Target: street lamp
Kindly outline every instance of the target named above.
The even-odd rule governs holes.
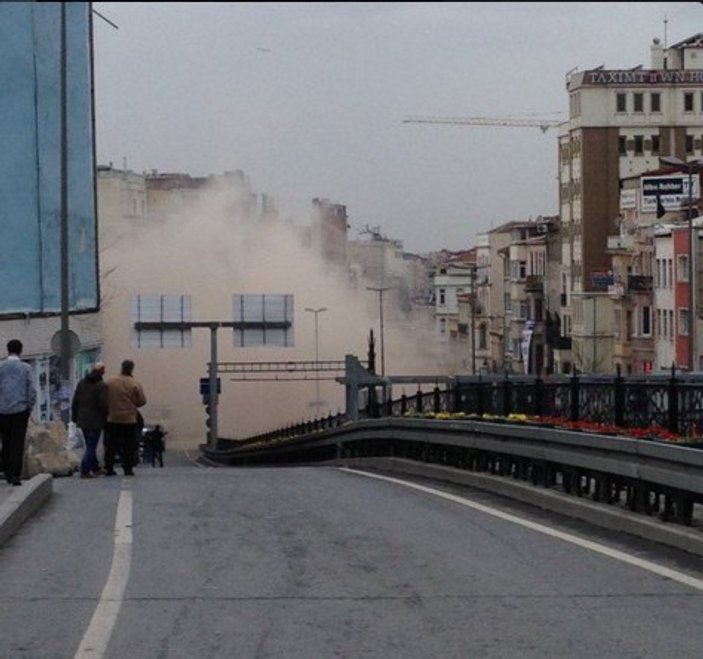
[[[367,287],[367,290],[375,291],[379,293],[380,319],[380,335],[381,357],[381,375],[384,376],[385,374],[384,339],[384,332],[383,309],[383,293],[388,290],[390,290],[390,287]]]
[[[314,314],[315,324],[315,361],[316,389],[316,399],[313,404],[314,406],[319,407],[324,403],[320,399],[319,361],[319,353],[318,330],[318,314],[327,310],[324,306],[319,308],[305,308],[305,312],[310,312]]]
[[[592,362],[591,373],[594,374],[597,372],[597,334],[596,330],[597,324],[597,319],[596,308],[597,301],[595,296],[587,295],[582,297],[582,300],[590,300],[592,303],[591,308],[592,306]]]
[[[472,375],[476,375],[476,348],[475,344],[476,334],[475,326],[476,306],[476,288],[477,266],[474,262],[471,268],[471,301],[470,305],[471,319],[471,362],[472,366],[471,371]]]
[[[693,225],[693,195],[692,191],[693,173],[703,164],[702,160],[687,162],[675,156],[664,156],[659,158],[659,164],[676,168],[688,174],[688,200],[687,217],[688,239],[688,304],[689,308],[688,319],[688,370],[693,371],[695,367],[694,353],[696,344],[695,339],[695,283],[694,252]]]

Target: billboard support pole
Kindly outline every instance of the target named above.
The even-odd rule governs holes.
[[[61,5],[60,40],[61,44],[60,63],[61,88],[60,92],[61,104],[61,152],[60,157],[61,179],[61,216],[60,220],[61,282],[61,330],[60,355],[62,384],[68,394],[70,374],[69,299],[68,229],[68,156],[67,133],[67,49],[66,26],[66,4],[65,0]]]

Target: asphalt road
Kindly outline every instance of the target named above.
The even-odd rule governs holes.
[[[700,658],[703,654],[703,571],[700,560],[633,540],[622,539],[478,493],[439,487],[439,494],[330,467],[208,469],[170,454],[165,469],[140,466],[134,478],[56,479],[52,500],[0,550],[0,658],[108,657],[112,658],[207,657],[265,658],[390,657],[535,657]]]

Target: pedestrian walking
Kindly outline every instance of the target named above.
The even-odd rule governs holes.
[[[107,386],[103,379],[105,368],[104,363],[98,362],[93,367],[79,382],[75,390],[72,402],[71,419],[82,432],[85,442],[85,448],[80,467],[81,478],[93,478],[101,473],[97,453],[100,437],[106,425],[108,409],[107,402]]]
[[[115,475],[114,466],[117,451],[119,453],[124,474],[128,476],[134,476],[135,455],[138,449],[137,443],[137,435],[138,409],[146,404],[146,399],[142,386],[133,376],[134,362],[130,360],[124,360],[121,365],[121,374],[107,379],[107,393],[108,411],[105,441],[105,463],[106,475],[110,476]]]
[[[28,421],[35,404],[37,395],[32,368],[20,359],[23,349],[22,341],[13,338],[6,345],[8,357],[0,363],[0,439],[2,443],[2,463],[6,481],[14,486],[20,486],[23,467],[24,450]]]

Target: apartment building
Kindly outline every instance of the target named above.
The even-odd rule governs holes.
[[[313,243],[325,261],[340,266],[347,267],[347,239],[349,226],[346,205],[334,203],[327,199],[313,198],[312,203],[312,211],[311,230]]]
[[[573,338],[573,354],[561,353],[558,358],[564,362],[589,353],[588,343],[596,343],[593,332],[584,327],[585,319],[593,316],[584,309],[589,305],[575,302],[580,297],[599,298],[613,284],[607,238],[615,233],[613,227],[620,218],[620,194],[623,180],[659,170],[659,156],[672,155],[685,160],[701,156],[703,145],[703,32],[666,48],[657,38],[652,42],[650,68],[614,69],[599,68],[574,72],[568,77],[569,119],[559,129],[559,190],[562,231],[561,301],[562,335]]]
[[[475,249],[452,253],[446,251],[436,264],[433,279],[435,309],[434,314],[436,335],[441,342],[449,342],[452,337],[456,339],[458,334],[459,304],[461,297],[465,294],[471,293],[475,277]],[[463,334],[467,333],[462,329]]]

